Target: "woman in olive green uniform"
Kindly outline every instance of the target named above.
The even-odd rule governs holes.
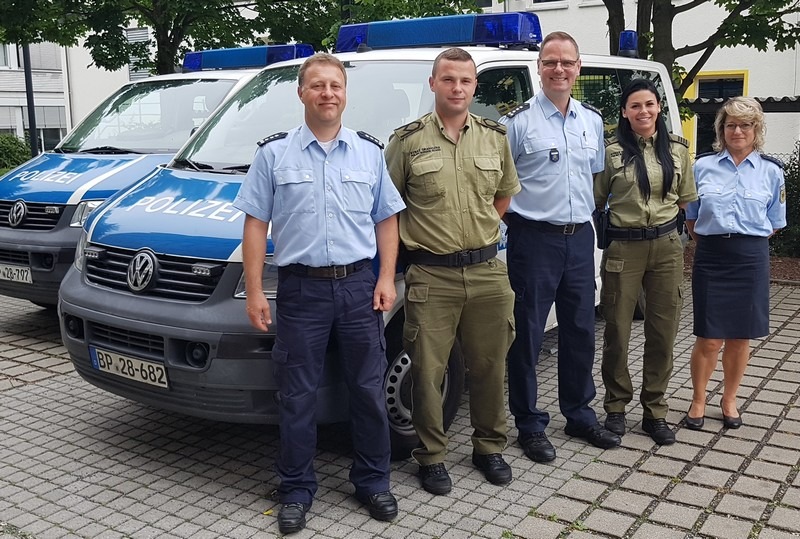
[[[606,235],[611,242],[604,252],[601,269],[602,286],[601,309],[606,322],[602,362],[602,375],[605,387],[604,407],[607,413],[605,428],[620,435],[625,433],[625,407],[633,399],[633,387],[628,366],[628,351],[633,315],[640,289],[644,289],[646,304],[644,327],[645,338],[640,399],[643,409],[642,428],[660,445],[673,444],[676,438],[665,419],[668,409],[665,394],[673,366],[673,349],[682,302],[680,289],[683,269],[683,251],[677,224],[678,210],[697,198],[687,141],[669,133],[661,113],[659,93],[651,81],[635,78],[622,91],[617,137],[607,143],[604,171],[596,175],[594,189],[595,201],[598,211],[608,209],[609,225]]]

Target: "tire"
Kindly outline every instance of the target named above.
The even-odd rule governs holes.
[[[399,460],[408,458],[414,448],[418,447],[419,441],[411,421],[411,389],[410,358],[403,349],[402,336],[404,317],[401,311],[385,329],[388,365],[384,382],[385,404],[389,421],[392,459]],[[443,420],[445,432],[450,427],[458,411],[464,389],[465,379],[465,369],[462,355],[457,341],[451,352],[442,387],[443,401]]]

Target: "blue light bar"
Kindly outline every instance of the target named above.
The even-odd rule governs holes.
[[[312,46],[307,44],[294,44],[290,45],[275,45],[207,50],[187,53],[184,58],[183,65],[184,71],[194,71],[224,69],[238,69],[263,67],[281,61],[311,56],[314,52]]]
[[[340,29],[336,44],[336,52],[354,52],[360,46],[372,49],[387,49],[411,47],[424,47],[482,45],[535,48],[542,39],[541,25],[536,14],[524,12],[510,12],[495,14],[472,14],[396,20],[344,25]]]

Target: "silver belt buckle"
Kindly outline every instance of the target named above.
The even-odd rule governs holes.
[[[566,235],[574,235],[575,231],[576,225],[575,223],[570,223],[566,225],[564,225],[563,234]]]

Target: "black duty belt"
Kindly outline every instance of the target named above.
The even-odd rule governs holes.
[[[480,263],[494,258],[497,254],[497,245],[493,244],[480,249],[464,251],[440,255],[423,250],[409,250],[404,253],[404,259],[406,263],[411,264],[440,266],[455,267],[462,267]]]
[[[519,224],[531,227],[542,232],[562,234],[565,235],[573,235],[583,228],[588,223],[571,223],[562,225],[558,225],[543,221],[529,220],[515,214],[508,214],[513,224]]]
[[[746,234],[736,233],[727,233],[725,234],[717,234],[713,235],[701,236],[702,237],[727,239],[732,238],[740,238],[755,237]]]
[[[639,228],[623,228],[609,227],[606,232],[608,240],[638,241],[645,240],[653,240],[664,236],[677,229],[677,219],[673,219],[667,223],[653,227]]]
[[[346,265],[341,265],[321,267],[316,267],[299,264],[290,264],[282,268],[296,275],[305,276],[314,278],[335,279],[341,279],[362,270],[371,264],[371,260],[365,259]]]

